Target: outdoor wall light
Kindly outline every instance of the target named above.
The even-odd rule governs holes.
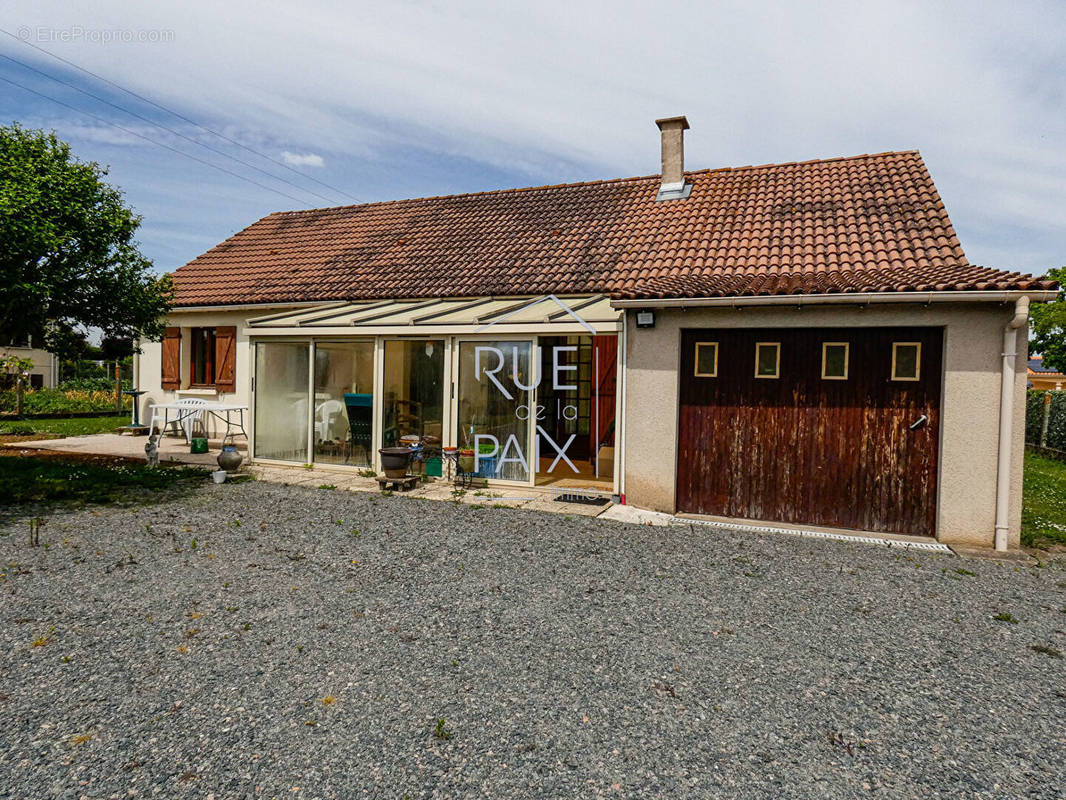
[[[655,320],[654,312],[650,310],[641,310],[636,313],[636,324],[638,328],[654,328]]]

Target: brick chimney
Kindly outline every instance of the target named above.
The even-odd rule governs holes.
[[[684,131],[690,127],[685,115],[655,120],[661,133],[662,182],[656,201],[683,199],[687,198],[691,191],[691,185],[685,183],[684,172]]]

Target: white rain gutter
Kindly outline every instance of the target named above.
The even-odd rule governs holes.
[[[1013,412],[1015,389],[1015,368],[1017,353],[1018,330],[1027,324],[1030,302],[1029,296],[1020,296],[1016,302],[1014,315],[1004,330],[1002,362],[996,505],[995,536],[995,551],[1006,551],[1008,547],[1010,486],[1012,452]]]
[[[897,304],[915,304],[979,302],[1016,302],[1023,298],[1029,301],[1042,302],[1054,300],[1057,296],[1057,291],[940,291],[918,292],[841,293],[810,295],[805,294],[754,296],[678,298],[655,299],[627,299],[611,300],[611,306],[615,308],[700,308],[707,307],[730,308],[761,306],[793,306]]]

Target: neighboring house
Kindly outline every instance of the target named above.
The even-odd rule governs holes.
[[[1054,283],[968,263],[921,156],[913,151],[784,164],[684,172],[684,117],[660,120],[663,175],[271,214],[174,272],[177,301],[163,343],[145,344],[136,364],[145,405],[190,395],[252,406],[251,455],[257,461],[381,466],[377,450],[410,435],[478,452],[478,472],[503,486],[545,485],[599,489],[638,507],[707,517],[933,537],[946,543],[1016,548],[1019,542],[1028,303],[1054,298]]]
[[[1028,382],[1029,388],[1044,391],[1058,391],[1066,387],[1066,377],[1063,373],[1051,368],[1045,368],[1041,355],[1033,355],[1028,362]]]
[[[58,382],[59,360],[52,353],[35,346],[31,336],[20,340],[6,339],[0,342],[0,358],[10,355],[14,355],[32,362],[33,366],[29,375],[29,387],[34,388],[54,388]]]

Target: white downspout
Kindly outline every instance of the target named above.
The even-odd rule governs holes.
[[[1014,315],[1004,330],[1002,362],[997,484],[995,532],[995,551],[1006,551],[1008,544],[1010,485],[1012,453],[1013,411],[1015,388],[1015,368],[1017,352],[1018,329],[1027,324],[1030,301],[1027,296],[1022,296],[1016,302]]]

